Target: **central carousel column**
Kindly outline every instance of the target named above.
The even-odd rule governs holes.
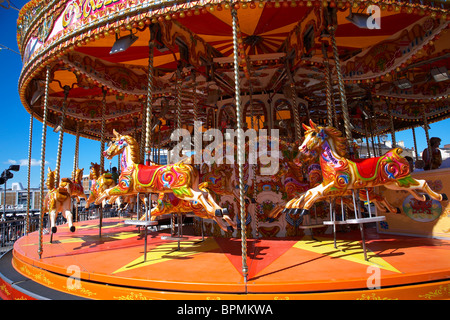
[[[43,258],[42,257],[43,249],[43,222],[45,206],[44,195],[44,189],[45,175],[44,177],[45,169],[45,161],[46,139],[47,122],[48,106],[49,87],[50,79],[50,75],[51,71],[49,65],[47,65],[46,70],[46,75],[44,97],[43,124],[42,132],[41,155],[41,168],[40,173],[41,177],[40,186],[40,211],[39,234],[39,244],[38,251],[39,259]]]
[[[246,221],[244,191],[243,171],[245,155],[244,156],[245,149],[244,142],[244,138],[242,130],[242,115],[241,106],[240,87],[239,64],[238,57],[239,59],[238,42],[238,20],[236,8],[232,8],[231,11],[232,19],[233,41],[234,63],[235,92],[237,123],[237,136],[238,144],[237,148],[238,158],[239,183],[240,207],[241,235],[242,265],[242,272],[244,277],[245,285],[247,282],[248,273],[247,256],[247,250],[246,227],[245,223]]]

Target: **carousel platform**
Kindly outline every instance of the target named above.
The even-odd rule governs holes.
[[[234,238],[200,237],[187,234],[178,247],[178,242],[165,240],[168,231],[148,232],[147,254],[144,261],[144,233],[134,226],[126,225],[123,219],[112,218],[103,220],[102,237],[99,236],[97,220],[76,223],[77,230],[72,234],[65,225],[59,226],[51,244],[49,234],[43,236],[43,254],[41,260],[38,255],[38,233],[34,232],[21,238],[16,242],[13,250],[2,256],[0,263],[0,299],[143,299],[253,300],[334,299],[450,299],[450,241],[415,237],[386,235],[378,234],[374,228],[366,228],[366,244],[368,251],[368,262],[364,259],[359,230],[338,234],[336,250],[332,236],[305,236],[300,238],[248,239],[247,245],[248,280],[245,284],[241,269],[241,240]]]

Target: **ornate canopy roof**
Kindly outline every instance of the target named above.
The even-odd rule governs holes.
[[[421,124],[425,116],[429,122],[438,121],[449,116],[450,80],[444,80],[450,57],[449,4],[444,1],[272,1],[242,1],[232,4],[226,1],[75,0],[65,1],[29,1],[19,13],[17,38],[23,61],[23,68],[19,82],[20,97],[25,108],[42,122],[43,110],[43,87],[47,65],[51,71],[48,106],[49,110],[48,121],[51,126],[57,126],[63,112],[65,91],[68,87],[65,131],[74,134],[78,125],[81,136],[100,140],[103,98],[106,102],[105,135],[111,137],[113,128],[122,133],[136,133],[140,131],[148,92],[149,44],[152,31],[157,44],[154,50],[153,114],[163,119],[164,127],[170,129],[175,112],[177,69],[182,76],[181,93],[183,124],[191,124],[194,100],[200,104],[200,119],[207,122],[208,114],[220,101],[234,98],[233,37],[230,4],[237,8],[239,24],[238,40],[240,50],[241,92],[278,110],[275,98],[284,95],[288,104],[293,102],[285,88],[293,84],[299,99],[302,121],[309,117],[319,122],[326,118],[326,64],[331,68],[333,100],[337,117],[341,117],[339,90],[345,90],[354,136],[363,135],[369,130],[377,134],[391,130],[391,115],[396,131]],[[329,26],[334,24],[325,12],[331,12],[336,24],[335,37],[345,87],[339,88]],[[119,38],[134,38],[135,42],[123,52],[111,54],[111,49]],[[358,17],[364,18],[364,23],[358,27]]]

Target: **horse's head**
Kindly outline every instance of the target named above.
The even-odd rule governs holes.
[[[326,140],[332,149],[337,152],[339,156],[346,157],[348,149],[346,139],[342,136],[342,132],[335,128],[330,126],[324,127],[316,125],[311,119],[310,122],[311,127],[304,124],[302,125],[305,130],[305,138],[302,144],[299,148],[300,152],[305,154],[309,156],[315,156],[314,151],[322,147]]]
[[[305,129],[305,137],[303,142],[299,148],[300,152],[310,155],[312,151],[313,151],[321,147],[327,137],[324,127],[318,126],[310,119],[310,126],[303,124],[303,128]]]
[[[107,159],[111,159],[115,156],[122,153],[124,149],[128,146],[128,142],[125,136],[120,135],[117,131],[113,130],[113,132],[115,136],[116,137],[112,139],[108,145],[108,149],[107,150],[103,152],[103,154]]]

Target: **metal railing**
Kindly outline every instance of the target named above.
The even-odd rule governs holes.
[[[6,220],[0,221],[0,254],[8,250],[13,246],[15,241],[26,234],[26,216],[23,214],[13,214],[11,215],[7,215]],[[82,209],[80,208],[77,215],[73,212],[75,218],[74,221],[84,221],[98,219],[99,216],[98,209]],[[30,213],[30,232],[38,231],[39,226],[39,221],[40,217],[39,213]],[[119,215],[115,208],[105,208],[103,211],[103,218],[115,217]],[[59,213],[56,220],[56,225],[66,224],[66,219],[62,217],[61,213]],[[48,225],[48,214],[45,214],[43,224],[46,230]]]

